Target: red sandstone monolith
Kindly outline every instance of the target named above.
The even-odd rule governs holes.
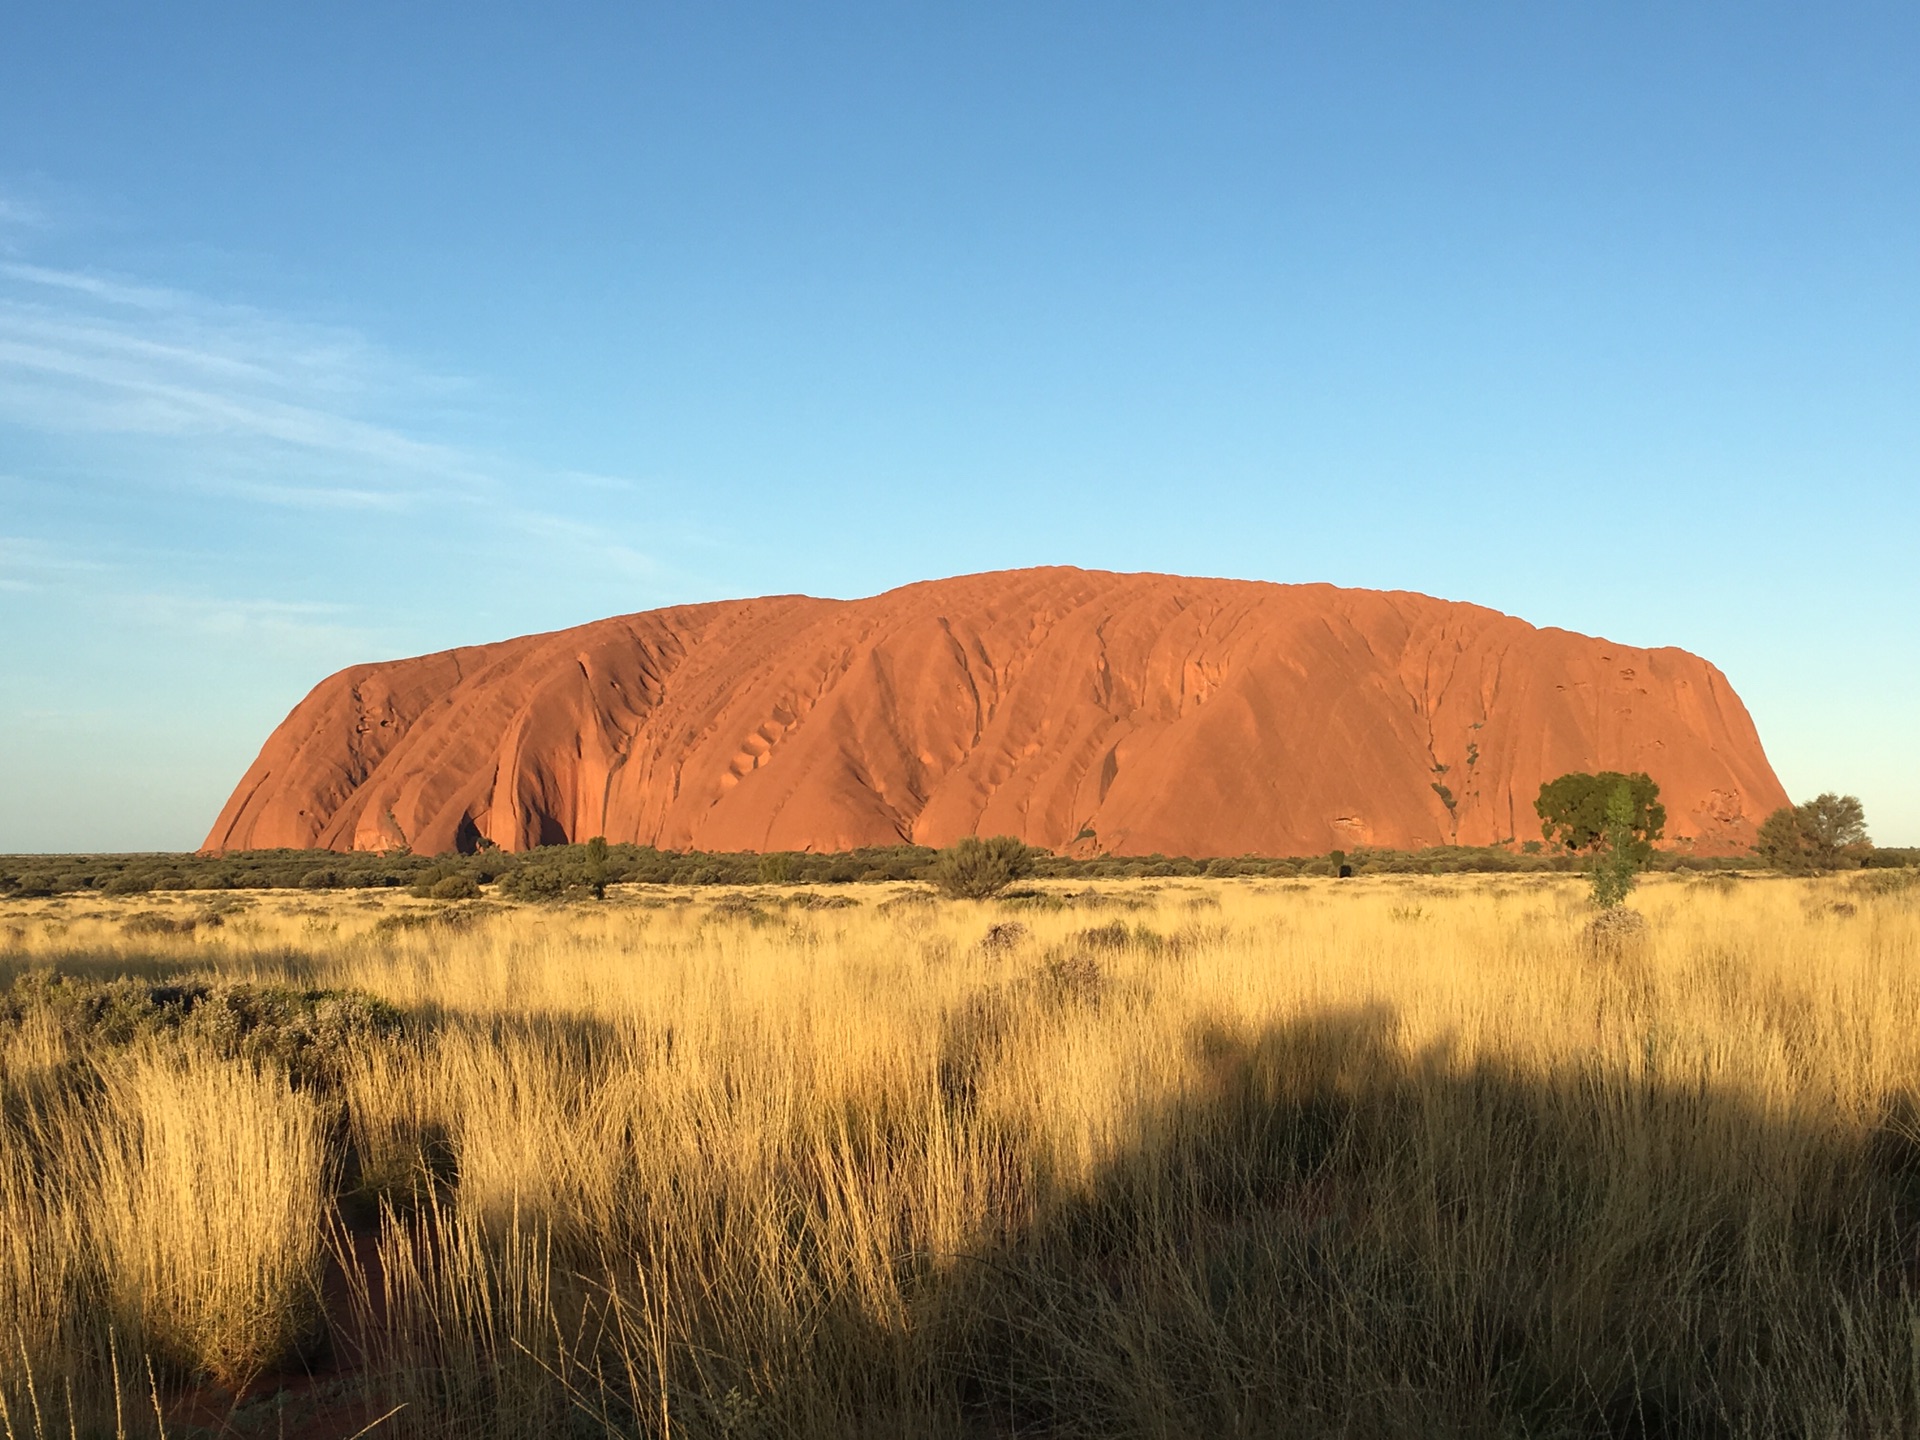
[[[322,681],[274,732],[215,822],[205,848],[470,849],[483,838],[508,849],[589,837],[713,851],[832,850],[1003,833],[1058,850],[1204,857],[1538,839],[1533,801],[1542,782],[1570,770],[1645,770],[1659,782],[1669,816],[1666,844],[1717,854],[1746,848],[1759,818],[1786,801],[1744,706],[1715,666],[1678,648],[1636,649],[1417,594],[1045,568],[928,581],[855,602],[785,596],[663,609],[477,647],[352,667]]]

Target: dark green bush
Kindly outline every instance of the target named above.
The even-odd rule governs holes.
[[[1033,873],[1033,864],[1027,845],[1012,837],[998,836],[985,839],[968,835],[941,852],[926,876],[940,891],[951,898],[983,899],[998,893],[1014,881]]]
[[[500,892],[508,898],[523,901],[547,901],[562,898],[574,881],[557,866],[526,864],[512,871],[502,879],[499,886]]]
[[[444,877],[432,885],[429,892],[430,898],[445,901],[477,898],[481,892],[478,883],[471,877],[462,873]]]
[[[1862,869],[1897,869],[1920,866],[1920,849],[1877,847],[1867,852],[1861,861]]]

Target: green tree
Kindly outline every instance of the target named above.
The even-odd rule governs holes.
[[[1590,874],[1593,902],[1604,910],[1623,904],[1651,856],[1652,846],[1639,827],[1646,817],[1630,780],[1622,778],[1607,799],[1604,811],[1600,848],[1596,851]]]
[[[604,836],[595,836],[587,841],[584,848],[583,880],[597,900],[604,900],[608,878],[608,846]]]
[[[1791,874],[1856,867],[1872,849],[1865,822],[1864,807],[1858,798],[1827,792],[1797,806],[1781,807],[1769,815],[1759,828],[1755,849],[1768,866]]]
[[[1822,856],[1827,857],[1836,865],[1857,861],[1863,852],[1871,847],[1862,804],[1858,797],[1827,792],[1797,807]]]
[[[1787,873],[1803,873],[1817,868],[1810,838],[1803,826],[1797,806],[1781,806],[1768,815],[1758,828],[1754,849],[1768,867]]]
[[[987,898],[998,893],[1014,881],[1031,873],[1033,866],[1028,846],[1013,837],[999,836],[986,839],[968,835],[938,853],[926,876],[944,894],[952,898]]]
[[[1606,838],[1611,822],[1609,812],[1618,789],[1626,786],[1631,813],[1625,824],[1634,839],[1647,845],[1663,837],[1666,812],[1659,800],[1659,786],[1647,774],[1604,771],[1597,774],[1570,772],[1542,785],[1535,803],[1544,839],[1555,840],[1574,852],[1591,852]]]

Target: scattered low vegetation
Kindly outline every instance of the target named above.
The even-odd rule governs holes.
[[[370,996],[215,977],[194,977],[161,981],[124,976],[109,980],[80,978],[52,968],[28,968],[0,997],[0,1025],[51,1030],[77,1048],[194,1048],[221,1059],[271,1064],[296,1084],[315,1084],[335,1075],[358,1048],[399,1035],[406,1028],[400,1010]]]
[[[512,898],[547,901],[590,898],[596,885],[843,885],[932,880],[942,852],[922,846],[883,847],[830,854],[669,852],[609,843],[597,870],[584,845],[552,845],[516,854],[490,850],[470,855],[352,854],[295,850],[203,855],[0,856],[0,897],[35,898],[68,894],[117,896],[233,890],[404,890],[429,895],[435,885],[448,885],[446,898],[495,885]],[[1585,852],[1532,840],[1497,846],[1436,846],[1414,851],[1361,847],[1320,856],[1236,857],[1099,856],[1079,859],[1028,849],[1031,878],[1065,880],[1324,877],[1346,870],[1352,875],[1545,874],[1586,872],[1591,861]],[[1785,852],[1768,851],[1747,856],[1698,856],[1683,850],[1655,850],[1646,862],[1652,871],[1715,871],[1779,865]],[[1840,867],[1894,868],[1920,864],[1920,849],[1871,848],[1848,850]]]

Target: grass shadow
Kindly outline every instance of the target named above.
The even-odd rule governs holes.
[[[1785,1117],[1750,1097],[1579,1067],[1535,1075],[1438,1047],[1409,1055],[1384,1009],[1327,1012],[1254,1034],[1214,1027],[1191,1037],[1203,1083],[1135,1118],[1134,1137],[1085,1190],[1043,1198],[1030,1221],[983,1241],[959,1264],[927,1266],[917,1292],[943,1391],[979,1432],[1030,1435],[1469,1435],[1706,1437],[1774,1433],[1912,1433],[1920,1413],[1914,1378],[1914,1242],[1920,1151],[1895,1113],[1870,1132]]]

